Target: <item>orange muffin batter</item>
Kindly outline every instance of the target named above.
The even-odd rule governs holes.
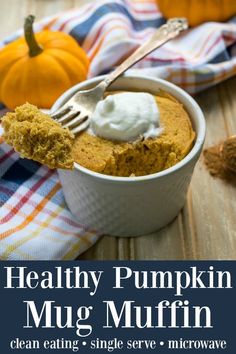
[[[132,143],[111,141],[91,135],[85,132],[76,137],[73,147],[72,152],[73,157],[76,162],[85,167],[96,172],[116,176],[122,176],[126,177],[131,175],[140,176],[158,172],[166,169],[174,165],[185,157],[192,148],[195,136],[188,113],[184,109],[183,105],[170,95],[164,92],[160,92],[155,98],[160,112],[160,119],[163,132],[159,137],[152,139],[140,140]]]
[[[157,138],[140,139],[134,142],[122,142],[107,140],[90,134],[86,131],[74,138],[73,134],[67,129],[63,129],[61,125],[51,119],[49,115],[43,113],[33,105],[27,104],[17,107],[15,111],[8,113],[2,118],[2,122],[4,129],[4,140],[9,144],[24,157],[38,161],[52,168],[60,168],[73,169],[74,161],[93,171],[114,176],[142,176],[158,172],[166,169],[174,165],[185,157],[192,148],[195,136],[188,113],[184,109],[183,105],[170,95],[161,91],[155,98],[160,114],[160,120],[163,131]]]

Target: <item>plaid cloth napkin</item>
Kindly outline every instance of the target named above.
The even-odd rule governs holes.
[[[78,222],[66,207],[63,195],[56,171],[52,171],[34,162],[22,159],[3,142],[0,146],[0,201],[1,205],[0,216],[0,259],[74,259],[93,244],[100,237],[95,231],[89,230]],[[152,35],[156,28],[162,25],[165,21],[158,9],[155,0],[99,0],[91,3],[80,9],[74,9],[45,19],[34,26],[37,31],[47,28],[68,32],[81,44],[91,58],[90,77],[109,72],[126,56]],[[236,17],[227,23],[206,23],[188,31],[148,56],[131,69],[130,73],[164,78],[177,84],[192,94],[218,83],[234,75],[236,71]],[[18,31],[1,43],[2,46],[22,35],[22,31]]]

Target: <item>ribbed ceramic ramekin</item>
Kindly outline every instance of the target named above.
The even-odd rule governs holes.
[[[73,171],[58,170],[66,201],[71,211],[82,224],[106,234],[118,236],[136,236],[153,232],[165,226],[175,218],[183,206],[193,170],[201,152],[205,136],[205,121],[202,111],[193,98],[180,88],[164,80],[145,77],[131,76],[126,75],[115,82],[109,89],[114,90],[128,90],[137,89],[146,92],[157,93],[159,89],[165,90],[182,102],[189,114],[196,134],[196,139],[193,148],[185,158],[174,166],[161,172],[140,177],[115,177],[96,173],[76,163]],[[71,88],[60,97],[53,106],[52,111],[58,108],[76,91],[94,86],[101,81],[104,77],[96,77]]]

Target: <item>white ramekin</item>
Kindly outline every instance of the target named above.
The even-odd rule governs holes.
[[[181,161],[174,166],[158,173],[140,177],[115,177],[96,173],[75,163],[74,171],[58,170],[66,201],[71,211],[77,218],[80,223],[106,234],[118,236],[136,236],[150,233],[165,226],[175,218],[183,206],[193,170],[201,152],[205,136],[205,121],[202,111],[193,98],[180,88],[164,80],[138,76],[130,76],[126,75],[115,82],[110,89],[119,90],[129,90],[136,89],[156,94],[160,88],[176,97],[185,107],[191,118],[196,135],[196,141],[190,153]],[[76,91],[94,86],[101,81],[104,77],[97,77],[74,86],[62,95],[52,107],[52,111],[58,108]]]

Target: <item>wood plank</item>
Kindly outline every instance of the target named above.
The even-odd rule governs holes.
[[[231,79],[226,81],[224,85],[219,85],[218,90],[220,97],[223,114],[225,121],[225,123],[226,131],[229,136],[235,134],[236,134],[236,76]]]
[[[81,255],[78,259],[84,260],[88,259],[105,260],[112,260],[119,259],[118,254],[118,238],[108,236],[104,236],[92,247],[87,251]]]
[[[15,0],[6,0],[8,1],[1,0],[0,3],[0,18],[1,24],[0,35],[0,39],[2,39],[7,36],[11,34],[16,30],[22,27],[23,22],[25,17],[28,13],[27,9],[27,5],[28,5],[26,0],[19,1]]]
[[[12,34],[16,30],[22,27],[24,19],[27,15],[32,14],[36,16],[36,20],[40,20],[42,18],[46,16],[50,16],[65,10],[72,8],[78,8],[94,0],[49,0],[36,0],[0,0],[0,16],[1,24],[0,35],[0,39],[2,39],[8,35]]]
[[[152,234],[131,239],[131,255],[130,259],[139,260],[137,259],[150,260],[185,259],[185,249],[184,242],[181,225],[181,213],[170,225],[164,228],[159,231]]]
[[[50,16],[58,13],[71,8],[74,7],[74,0],[67,0],[65,1],[61,0],[51,1],[53,0],[47,1],[43,0],[31,1],[33,0],[29,1],[28,2],[28,11],[29,15],[31,13],[35,15],[38,20],[46,16]]]
[[[198,259],[235,259],[236,251],[236,232],[234,220],[236,213],[236,189],[220,180],[210,176],[203,163],[202,157],[195,170],[191,186],[191,192],[192,196],[191,200],[193,212],[194,228],[196,231],[196,255]],[[225,94],[227,86],[232,84],[228,82],[220,85],[199,95],[197,99],[205,114],[207,122],[207,129],[206,146],[212,145],[226,138],[230,128],[227,128],[233,115],[232,110],[236,113],[229,99],[229,95]]]

